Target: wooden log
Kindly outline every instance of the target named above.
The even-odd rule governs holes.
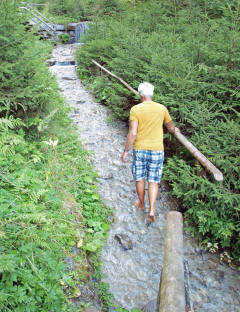
[[[104,67],[94,60],[92,60],[93,63],[107,73],[114,78],[118,80],[126,87],[136,95],[140,96],[139,95],[139,93],[128,84],[122,79],[108,70]]]
[[[220,170],[215,167],[191,142],[188,141],[184,135],[180,132],[175,132],[174,136],[176,137],[181,144],[185,146],[188,151],[198,160],[200,164],[208,170],[214,177],[216,181],[223,181],[223,175]]]
[[[215,167],[191,142],[190,143],[187,139],[181,132],[177,132],[173,135],[178,139],[179,142],[185,146],[194,157],[198,160],[201,165],[207,169],[207,171],[211,173],[214,177],[216,181],[223,181],[223,175],[220,170]],[[108,70],[104,67],[94,60],[92,58],[92,61],[94,64],[112,77],[118,80],[126,87],[136,95],[140,96],[138,92],[134,89],[122,79]]]
[[[171,211],[167,213],[166,232],[164,247],[164,260],[161,279],[161,283],[159,293],[159,301],[158,312],[185,312],[185,300],[184,277],[183,250],[183,218],[181,213],[176,211]]]

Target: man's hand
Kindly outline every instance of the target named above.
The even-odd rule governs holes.
[[[127,156],[128,152],[133,144],[135,140],[137,135],[138,123],[137,121],[133,120],[130,122],[129,130],[126,142],[124,151],[122,155],[122,161],[125,163],[127,160]]]
[[[180,129],[174,126],[174,125],[173,121],[171,121],[169,122],[165,124],[164,124],[167,129],[169,133],[173,134],[181,131],[180,130]]]
[[[125,164],[127,160],[127,157],[128,151],[124,151],[122,155],[122,160]]]

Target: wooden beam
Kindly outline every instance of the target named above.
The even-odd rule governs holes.
[[[206,168],[206,170],[210,172],[214,177],[216,181],[223,181],[223,176],[222,172],[213,165],[191,142],[190,143],[187,139],[181,132],[176,132],[174,135],[182,145],[184,145],[187,150],[197,159],[202,166]]]
[[[176,132],[174,135],[181,144],[185,146],[188,150],[199,162],[204,168],[213,175],[216,181],[223,181],[223,176],[222,172],[213,165],[191,142],[190,143],[187,139],[181,132]],[[140,96],[138,92],[122,79],[108,70],[104,67],[94,60],[92,58],[92,63],[93,63],[98,67],[111,76],[119,81],[132,92],[136,95]]]
[[[93,63],[107,73],[114,78],[118,80],[126,87],[136,95],[140,96],[139,95],[139,93],[128,84],[122,79],[108,70],[104,67],[94,60],[92,60]]]
[[[164,260],[161,277],[161,282],[159,292],[159,301],[158,312],[185,312],[185,300],[184,277],[183,252],[183,217],[181,213],[176,211],[171,211],[167,213],[166,232],[164,246]]]

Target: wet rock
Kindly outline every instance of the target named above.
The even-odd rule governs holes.
[[[70,37],[69,41],[68,42],[69,44],[73,44],[75,41],[75,37]]]
[[[149,302],[142,308],[141,307],[142,312],[156,312],[157,310],[157,299],[155,299]]]
[[[109,180],[113,178],[113,174],[111,173],[105,175],[101,175],[98,177],[105,180]]]
[[[91,302],[95,299],[96,295],[96,291],[92,285],[86,285],[84,286],[79,288],[81,294],[79,298],[80,301],[89,302]]]
[[[71,59],[67,60],[64,60],[66,61],[60,62],[56,61],[55,65],[58,66],[66,66],[75,65],[75,61]]]
[[[225,272],[221,271],[217,271],[216,273],[216,277],[218,282],[221,283],[224,281],[225,276]]]
[[[208,268],[214,270],[218,267],[218,263],[217,260],[213,259],[209,259],[207,262]]]
[[[55,65],[56,61],[57,60],[52,59],[48,59],[47,61],[46,59],[46,62],[48,66],[52,66]]]
[[[133,244],[130,238],[125,234],[116,234],[114,237],[120,244],[123,248],[124,250],[128,250],[133,248]]]
[[[76,28],[78,24],[79,23],[69,23],[67,26],[67,30],[71,31],[76,29]]]
[[[91,304],[95,306],[90,308],[95,309],[97,310],[95,311],[102,310],[97,308],[101,306],[101,304],[100,299],[99,299],[97,291],[93,285],[94,284],[89,283],[80,288],[79,286],[79,291],[80,295],[78,298],[78,302],[90,303]],[[91,311],[90,309],[89,312]]]
[[[64,80],[75,80],[78,78],[74,77],[71,77],[65,76],[61,78]]]
[[[67,269],[70,271],[74,271],[75,270],[75,266],[74,261],[71,257],[67,257],[66,260],[67,265]]]

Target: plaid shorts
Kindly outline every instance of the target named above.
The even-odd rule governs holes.
[[[151,182],[160,183],[162,175],[163,167],[164,155],[164,151],[142,150],[133,150],[133,159],[132,170],[133,176],[135,181],[139,181],[145,179],[149,182]]]

